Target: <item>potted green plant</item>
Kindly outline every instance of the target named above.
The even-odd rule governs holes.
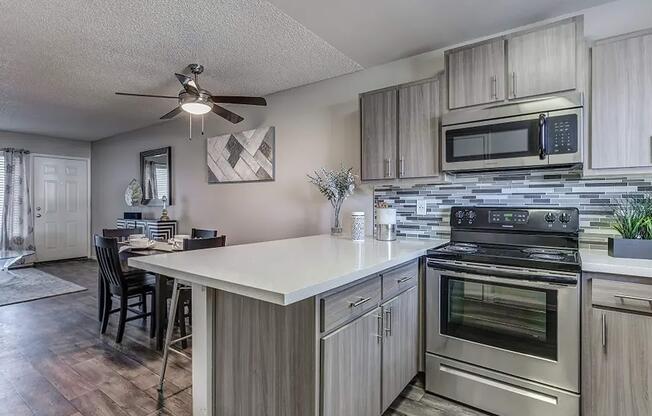
[[[340,213],[343,202],[348,196],[352,195],[355,188],[355,176],[352,168],[346,168],[342,167],[336,171],[323,169],[314,172],[314,175],[307,175],[310,183],[314,184],[332,205],[334,212],[333,222],[330,234],[337,235],[342,234],[341,217]]]
[[[609,255],[614,257],[633,258],[652,259],[652,197],[645,195],[628,195],[617,202],[614,208],[614,221],[612,226],[621,236],[621,238],[609,238],[608,243],[608,249]]]

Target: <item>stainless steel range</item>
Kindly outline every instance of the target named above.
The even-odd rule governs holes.
[[[579,211],[573,208],[530,208],[454,207],[451,211],[451,242],[428,252],[426,287],[426,387],[429,391],[502,416],[574,416],[580,413],[580,261],[578,249]]]

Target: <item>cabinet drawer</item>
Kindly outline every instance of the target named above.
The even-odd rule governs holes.
[[[418,284],[418,260],[415,260],[402,265],[394,269],[382,273],[382,293],[383,299],[388,299]]]
[[[321,331],[326,332],[336,328],[378,306],[381,295],[381,285],[379,276],[374,276],[361,283],[324,297],[320,300]]]
[[[626,282],[597,279],[592,279],[592,304],[595,305],[634,311],[641,312],[652,313],[652,285]]]

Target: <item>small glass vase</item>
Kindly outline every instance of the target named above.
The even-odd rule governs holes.
[[[331,235],[336,236],[337,236],[341,235],[343,231],[342,226],[340,209],[341,211],[341,205],[334,207],[334,209],[333,224],[331,228]]]

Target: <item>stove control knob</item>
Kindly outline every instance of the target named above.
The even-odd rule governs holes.
[[[468,211],[468,217],[471,221],[472,220],[476,218],[476,212],[474,211]]]
[[[549,223],[554,223],[556,219],[556,215],[552,212],[548,212],[545,216],[545,221]]]
[[[456,212],[456,215],[455,213],[456,218],[461,219],[463,218],[465,214],[464,211],[460,210]]]
[[[568,213],[561,213],[559,217],[559,221],[563,223],[567,223],[570,222],[571,217],[570,216]]]

